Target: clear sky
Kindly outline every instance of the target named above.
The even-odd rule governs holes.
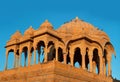
[[[112,62],[112,76],[115,78],[120,79],[120,30],[120,0],[0,0],[0,43],[0,70],[2,70],[4,69],[5,59],[5,50],[4,46],[5,46],[7,41],[9,40],[11,35],[18,30],[20,30],[22,34],[29,26],[33,26],[34,29],[38,29],[41,23],[42,23],[47,19],[52,23],[55,29],[59,28],[64,22],[69,21],[77,16],[81,19],[92,24],[96,27],[97,27],[104,30],[103,31],[107,33],[111,40],[111,42],[113,45],[115,49],[116,53],[116,59],[113,55]]]

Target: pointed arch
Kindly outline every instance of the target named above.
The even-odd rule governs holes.
[[[44,61],[44,54],[45,42],[41,40],[40,40],[37,45],[37,52],[36,56],[37,54],[36,59],[36,63],[43,63]]]
[[[79,63],[79,67],[80,66],[82,65],[82,61],[81,52],[79,47],[77,47],[76,49],[75,47],[74,55],[74,59],[73,63],[74,61],[74,65],[75,67],[75,63]]]
[[[13,48],[12,50],[11,48],[8,52],[8,63],[7,61],[8,65],[7,68],[10,69],[14,68],[15,66],[15,56]]]
[[[21,60],[21,64],[24,68],[24,66],[28,66],[28,47],[26,46],[22,48]]]
[[[63,50],[60,46],[58,49],[58,61],[63,62]]]
[[[93,51],[93,60],[92,58],[93,64],[93,72],[97,74],[99,74],[100,69],[99,71],[99,69],[100,65],[99,67],[100,60],[98,54],[98,49],[96,47]]]
[[[49,49],[48,56],[48,61],[50,61],[54,59],[55,57],[56,59],[56,54],[55,56],[56,52],[55,45],[53,41],[49,41],[48,44],[48,51]]]
[[[85,66],[87,69],[88,71],[89,69],[89,60],[88,53],[89,49],[87,48],[86,48],[85,61]]]

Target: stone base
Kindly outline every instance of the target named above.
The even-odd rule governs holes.
[[[2,72],[0,72],[0,82],[113,82],[113,79],[111,77],[107,77],[102,75],[99,75],[92,73],[89,72],[80,68],[76,68],[72,66],[61,63],[57,61],[54,60],[46,63],[41,64],[37,64],[32,66],[25,67],[15,68],[11,70],[7,70]]]

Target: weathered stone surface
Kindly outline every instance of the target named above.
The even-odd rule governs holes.
[[[78,68],[72,67],[74,66],[64,64],[54,60],[46,63],[40,64],[39,64],[27,67],[23,67],[17,68],[14,69],[1,72],[0,73],[0,82],[111,82],[113,81],[111,77],[109,77],[103,76],[88,72],[88,71]]]
[[[106,33],[102,31],[90,24],[76,17],[76,18],[70,21],[71,22],[64,23],[61,27],[56,30],[55,31],[51,23],[47,20],[43,23],[42,23],[38,29],[39,30],[34,30],[31,25],[26,31],[25,31],[23,36],[18,30],[15,34],[12,35],[10,39],[7,43],[5,47],[6,49],[6,58],[5,71],[1,72],[0,75],[0,82],[112,82],[111,71],[112,71],[111,66],[112,53],[116,54],[115,53],[114,47],[112,45],[109,38]],[[7,71],[8,67],[8,56],[10,52],[13,52],[14,56],[14,64],[13,69]],[[24,67],[21,66],[22,58],[21,56],[23,52],[25,57],[26,58],[23,59],[28,61],[24,61]],[[75,63],[78,63],[80,67],[79,68],[75,68]],[[41,54],[42,56],[45,55],[41,63],[40,58]],[[35,61],[33,65],[31,65],[31,61]],[[38,65],[36,61],[36,59],[38,61]],[[32,60],[32,56],[33,54],[33,58]]]

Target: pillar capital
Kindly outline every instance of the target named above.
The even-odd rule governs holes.
[[[107,56],[107,61],[111,61],[111,57],[112,58],[110,53],[108,53]]]
[[[81,49],[81,55],[86,55],[86,48],[84,47],[79,48]]]

